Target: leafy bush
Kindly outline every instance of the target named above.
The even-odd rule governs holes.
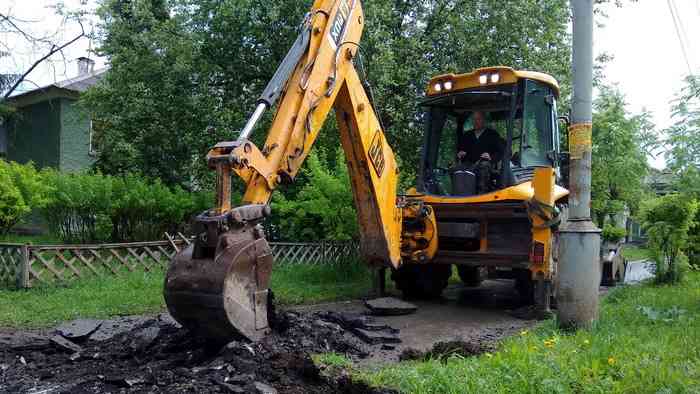
[[[272,224],[274,237],[283,239],[287,241],[311,241],[326,240],[345,241],[356,239],[358,235],[358,229],[357,218],[347,169],[342,150],[338,149],[336,153],[335,168],[328,168],[316,153],[312,153],[307,160],[307,166],[303,171],[308,180],[295,196],[286,199],[281,193],[276,195],[273,202],[274,220]]]
[[[626,237],[627,233],[626,229],[618,227],[609,224],[604,227],[602,234],[603,241],[608,242],[616,243],[620,241]]]
[[[696,214],[695,220],[689,232],[689,237],[687,250],[687,254],[690,260],[690,264],[697,268],[700,268],[700,205]]]
[[[66,243],[86,243],[110,241],[122,242],[148,241],[162,238],[165,231],[174,232],[181,231],[192,215],[208,208],[208,202],[213,200],[208,193],[189,193],[178,187],[172,189],[165,186],[159,181],[150,181],[135,174],[120,178],[108,176],[85,174],[64,174],[53,171],[46,174],[46,180],[52,187],[53,191],[42,213],[47,220],[52,231]]]
[[[694,224],[695,216],[698,210],[698,203],[685,195],[675,194],[658,198],[651,201],[643,208],[643,226],[649,238],[648,245],[657,264],[656,279],[658,283],[677,283],[682,279],[684,271],[687,269],[688,259],[684,252],[688,246],[689,230]]]
[[[7,162],[0,159],[0,235],[7,234],[14,226],[20,222],[34,209],[40,208],[46,205],[48,195],[50,188],[44,183],[42,174],[36,170],[32,163],[22,165],[12,162]]]
[[[11,176],[4,167],[0,167],[0,235],[4,235],[8,233],[10,229],[16,225],[24,215],[30,212],[30,209],[24,200],[18,188],[15,186]]]

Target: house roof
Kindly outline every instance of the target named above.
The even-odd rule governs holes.
[[[8,99],[8,103],[16,107],[23,107],[55,98],[77,98],[80,93],[84,92],[102,80],[109,68],[105,68],[93,72],[89,74],[61,81],[42,87],[28,91],[12,96]]]

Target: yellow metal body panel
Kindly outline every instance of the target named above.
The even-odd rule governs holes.
[[[476,196],[464,197],[446,196],[422,195],[416,192],[411,194],[429,204],[469,204],[495,202],[510,201],[527,201],[531,199],[535,196],[535,186],[534,181],[524,183],[487,194]],[[555,202],[569,195],[568,190],[557,185],[553,185],[552,192]],[[556,178],[552,175],[552,182]]]
[[[470,73],[460,74],[448,74],[437,76],[432,78],[427,90],[427,96],[437,96],[443,94],[449,94],[457,91],[486,86],[492,86],[513,84],[522,79],[530,79],[539,81],[545,83],[554,89],[555,93],[559,96],[560,88],[558,82],[550,75],[538,72],[528,71],[518,71],[509,67],[499,66],[478,69]],[[496,73],[499,75],[499,81],[493,84],[489,78],[486,84],[482,84],[479,79],[483,75],[489,76]],[[452,82],[454,87],[450,90],[444,90],[437,91],[435,88],[436,84],[448,82]]]
[[[402,212],[397,206],[398,167],[392,149],[388,144],[372,107],[355,70],[351,69],[346,74],[346,78],[336,103],[336,112],[342,145],[346,155],[355,204],[357,210],[362,252],[368,262],[379,265],[388,263],[397,268],[401,262],[400,252],[402,229]]]
[[[533,242],[544,244],[544,264],[531,263],[531,270],[534,278],[541,274],[544,279],[551,280],[553,276],[552,257],[552,249],[553,243],[552,228],[545,226],[546,221],[551,220],[551,215],[552,211],[549,211],[549,217],[543,217],[533,212],[528,212],[532,223]],[[535,203],[539,203],[542,206],[554,207],[557,200],[555,192],[555,173],[553,168],[536,168],[533,181],[534,197]]]

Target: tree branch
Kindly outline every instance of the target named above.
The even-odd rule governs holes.
[[[4,21],[8,23],[12,28],[16,32],[23,36],[27,41],[34,42],[51,43],[46,37],[36,37],[26,32],[21,28],[14,22],[12,17],[0,13],[0,21]]]
[[[10,96],[25,79],[37,66],[49,58],[56,53],[61,51],[74,43],[85,36],[85,31],[82,23],[79,19],[78,22],[81,28],[81,33],[77,36],[71,40],[59,46],[53,45],[51,49],[48,53],[38,60],[26,71],[17,79],[14,84],[5,94],[3,98],[3,101],[8,99]]]

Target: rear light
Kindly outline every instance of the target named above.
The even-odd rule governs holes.
[[[531,263],[538,265],[544,264],[545,260],[545,244],[538,242],[534,242],[531,250],[530,259]]]

